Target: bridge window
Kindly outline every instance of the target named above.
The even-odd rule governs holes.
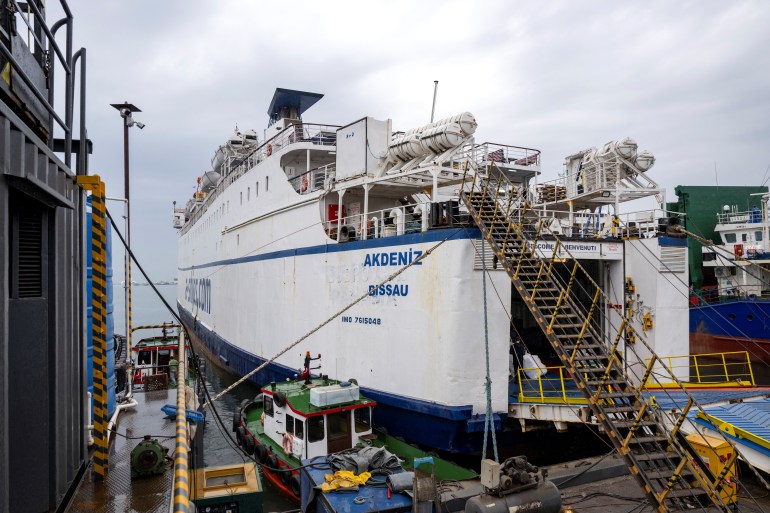
[[[368,431],[371,429],[371,410],[368,406],[363,408],[358,408],[354,410],[355,429],[357,433]]]
[[[759,242],[763,240],[763,235],[762,231],[756,231],[754,235],[755,235],[755,241]]]
[[[273,417],[274,413],[273,406],[273,401],[272,397],[265,396],[264,401],[264,412],[266,416]]]
[[[742,235],[742,242],[747,242],[748,236],[748,234],[744,233]]]
[[[300,439],[304,439],[304,424],[302,420],[300,419],[295,419],[294,424],[294,436]]]
[[[725,233],[724,235],[725,243],[735,243],[736,241],[736,234],[734,233]]]
[[[316,442],[320,441],[324,439],[324,417],[321,415],[312,417],[307,420],[308,442]]]
[[[294,430],[294,417],[290,415],[286,414],[286,433],[291,434],[293,434]]]

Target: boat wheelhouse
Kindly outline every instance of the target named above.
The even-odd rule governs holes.
[[[233,425],[239,443],[262,464],[266,477],[280,490],[289,497],[299,498],[299,473],[291,470],[301,466],[301,461],[342,451],[376,438],[372,428],[372,409],[377,403],[360,395],[359,385],[353,381],[341,382],[322,377],[310,380],[273,383],[263,388],[260,395],[253,401],[246,402],[235,416]]]
[[[164,324],[139,326],[133,327],[132,332],[150,329],[161,329],[161,334],[140,339],[132,348],[133,354],[133,384],[148,389],[165,388],[170,385],[175,386],[175,365],[179,365],[178,359],[179,333],[180,325],[169,323]]]

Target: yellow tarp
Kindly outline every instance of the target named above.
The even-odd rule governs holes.
[[[371,473],[367,472],[364,472],[359,475],[354,474],[352,471],[346,471],[337,471],[333,474],[326,474],[325,477],[326,482],[321,485],[321,489],[324,493],[343,488],[350,488],[365,484],[371,478]]]

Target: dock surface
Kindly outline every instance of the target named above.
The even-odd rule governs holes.
[[[69,513],[167,512],[173,491],[173,469],[168,467],[165,474],[131,479],[131,452],[145,435],[151,435],[165,447],[169,448],[169,456],[173,456],[174,446],[175,424],[161,410],[163,404],[176,404],[176,389],[147,392],[137,391],[133,397],[138,403],[136,407],[122,412],[110,448],[108,473],[104,481],[96,482],[93,477],[92,464],[88,469],[69,506],[65,511]],[[169,467],[174,463],[169,461]]]

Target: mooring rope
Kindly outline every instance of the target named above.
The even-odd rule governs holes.
[[[274,361],[331,322],[371,294],[368,289],[363,294],[328,318],[310,331],[287,346],[279,352],[259,366],[251,371],[210,399],[210,401],[204,404],[201,409],[202,410],[209,406],[212,402],[220,398]],[[412,266],[423,260],[435,250],[460,231],[462,227],[450,234],[445,238],[430,248],[410,263],[394,272],[375,286],[375,289],[391,281]]]

